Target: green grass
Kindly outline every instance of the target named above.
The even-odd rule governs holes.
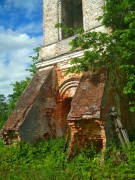
[[[128,151],[117,150],[114,148],[106,150],[104,154],[104,161],[101,162],[101,154],[96,154],[94,148],[84,149],[71,160],[69,161],[67,158],[67,152],[63,152],[65,140],[64,138],[58,138],[56,139],[51,139],[44,142],[40,142],[34,145],[21,143],[15,147],[11,146],[4,146],[0,140],[0,179],[3,180],[37,180],[90,180],[116,180],[114,179],[123,180],[131,180],[135,179],[135,143],[134,141]]]

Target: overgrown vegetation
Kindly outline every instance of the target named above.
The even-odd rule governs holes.
[[[83,150],[70,161],[67,158],[67,152],[63,152],[65,140],[66,139],[61,138],[57,139],[51,139],[44,142],[39,142],[35,145],[27,144],[18,144],[15,148],[14,146],[4,147],[0,144],[0,180],[9,179],[24,179],[33,180],[37,179],[38,180],[42,179],[49,180],[55,180],[53,179],[60,180],[87,180],[91,179],[96,180],[108,180],[106,179],[113,180],[113,179],[126,180],[124,179],[133,180],[135,177],[135,144],[134,142],[126,153],[126,151],[116,150],[115,148],[109,149],[104,153],[104,158],[105,156],[104,162],[101,154],[97,154],[93,148]]]
[[[112,180],[116,179],[121,180],[131,180],[135,179],[135,142],[133,142],[127,150],[117,149],[114,147],[107,150],[103,154],[97,154],[93,148],[85,149],[83,150],[70,161],[67,158],[67,152],[63,152],[65,140],[66,139],[61,138],[57,139],[51,139],[44,142],[39,142],[34,145],[24,143],[18,144],[15,146],[3,146],[2,142],[0,142],[0,180],[11,179],[25,179],[31,180],[35,179],[40,180],[40,179],[51,180],[67,180]],[[108,69],[118,66],[126,74],[126,84],[124,88],[124,93],[129,95],[134,96],[135,92],[135,15],[135,2],[132,0],[106,0],[106,3],[104,7],[104,13],[102,18],[102,22],[107,28],[111,28],[111,34],[92,32],[84,33],[81,31],[71,43],[73,49],[80,48],[86,50],[83,58],[71,60],[73,65],[69,72],[75,71],[77,72],[90,70],[94,71],[100,67],[104,66]],[[7,117],[14,108],[18,99],[26,87],[30,80],[28,77],[23,81],[13,83],[13,94],[8,95],[9,100],[5,102],[5,97],[0,94],[0,129],[7,118]],[[38,49],[36,49],[37,55],[31,58],[34,63],[29,70],[33,75],[36,71],[35,63],[38,57]],[[135,104],[134,100],[129,102],[131,112],[135,111]],[[69,34],[74,30],[70,29]]]
[[[6,99],[4,95],[2,94],[0,94],[0,130],[6,120],[8,116],[8,105],[5,101]]]

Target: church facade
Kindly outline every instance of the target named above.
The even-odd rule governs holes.
[[[2,137],[5,144],[11,144],[15,141],[24,141],[33,143],[41,139],[46,140],[47,138],[60,137],[69,134],[69,154],[74,153],[78,147],[93,143],[98,149],[104,149],[106,146],[106,139],[113,136],[109,129],[111,127],[111,123],[109,123],[109,108],[113,106],[118,110],[122,109],[124,105],[121,105],[121,99],[111,83],[111,75],[106,76],[105,68],[100,69],[94,73],[90,72],[79,74],[72,73],[65,75],[66,70],[71,66],[70,61],[73,58],[78,58],[83,56],[83,50],[72,51],[69,43],[74,37],[74,35],[68,38],[60,27],[55,28],[56,24],[62,23],[66,26],[78,29],[83,28],[85,32],[90,31],[106,31],[99,21],[96,20],[102,13],[103,0],[43,0],[43,16],[44,38],[44,43],[39,54],[39,60],[37,64],[38,71],[20,98],[15,109],[8,119],[2,130]],[[128,116],[128,109],[123,114],[119,111],[126,127],[132,127],[131,123],[127,122],[126,120]]]

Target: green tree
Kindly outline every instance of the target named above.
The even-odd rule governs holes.
[[[3,94],[0,94],[0,130],[6,120],[8,116],[8,105],[6,101],[5,102],[6,98]]]
[[[25,89],[29,83],[31,79],[32,78],[26,77],[26,79],[19,82],[17,80],[16,82],[12,84],[13,88],[13,93],[8,95],[8,106],[9,112],[8,110],[8,115],[12,112],[15,107],[18,100],[22,93]]]
[[[82,71],[86,71],[90,70],[94,71],[100,67],[104,66],[108,69],[117,67],[124,72],[125,76],[126,82],[123,89],[123,92],[128,95],[131,99],[129,103],[130,107],[130,111],[135,112],[135,102],[133,97],[135,94],[135,37],[135,1],[131,0],[105,0],[105,4],[103,8],[103,16],[98,18],[106,28],[111,30],[111,33],[94,32],[88,32],[77,35],[74,40],[70,43],[72,47],[72,50],[79,48],[86,50],[83,57],[74,59],[71,62],[72,66],[69,71],[72,72],[76,71],[78,73]]]
[[[35,54],[36,52],[35,56],[28,56],[32,59],[32,63],[31,63],[29,68],[26,69],[27,72],[28,70],[31,74],[29,75],[34,76],[37,71],[36,63],[37,63],[39,56],[39,52],[42,46],[38,46],[40,47],[36,47],[34,50]]]

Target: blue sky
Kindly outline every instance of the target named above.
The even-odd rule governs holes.
[[[19,81],[25,79],[25,77],[29,75],[27,71],[24,70],[28,67],[29,63],[30,65],[31,60],[29,56],[34,54],[33,49],[38,46],[43,44],[42,43],[43,36],[42,29],[42,0],[0,0],[0,94],[5,94],[5,97],[6,96],[11,93],[12,93],[12,88],[11,84],[15,82],[15,81]]]

